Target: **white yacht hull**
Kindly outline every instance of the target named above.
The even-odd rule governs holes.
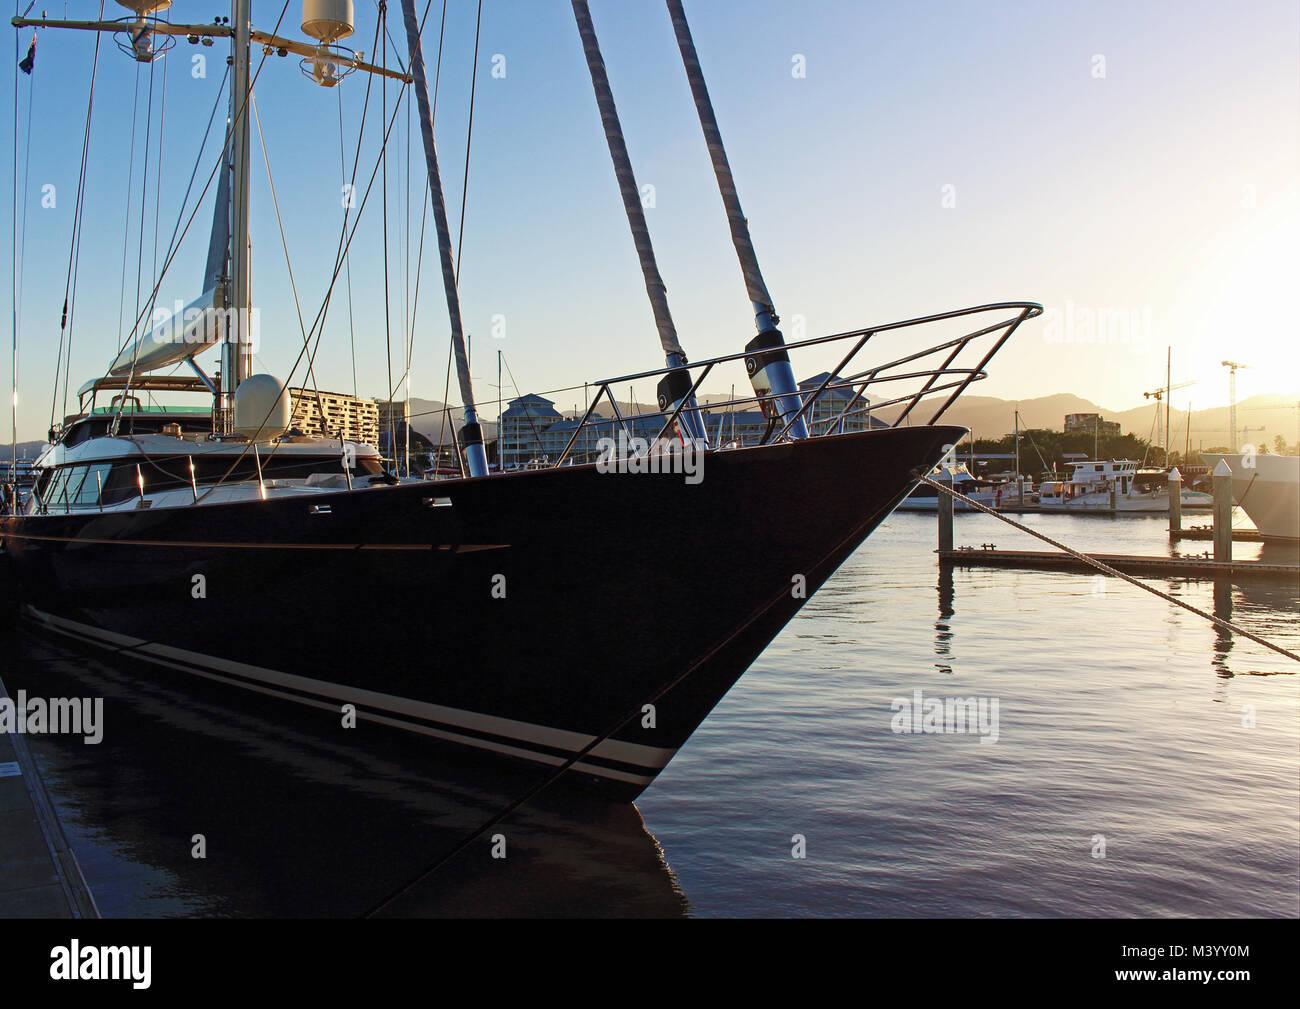
[[[1202,458],[1212,468],[1224,460],[1232,471],[1232,489],[1234,502],[1244,510],[1265,539],[1295,543],[1300,541],[1300,456],[1257,455],[1250,457],[1239,454],[1203,454]]]

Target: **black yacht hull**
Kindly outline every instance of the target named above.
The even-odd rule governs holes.
[[[0,526],[24,614],[47,627],[160,666],[247,689],[250,704],[304,704],[322,710],[322,731],[353,734],[358,746],[380,745],[376,725],[556,767],[604,735],[567,775],[629,802],[646,787],[777,633],[831,574],[964,432],[950,426],[869,431],[706,455],[698,484],[678,474],[615,474],[584,466],[232,504],[109,513],[4,517]],[[344,705],[354,705],[361,728],[345,729]]]

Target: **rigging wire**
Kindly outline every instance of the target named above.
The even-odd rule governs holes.
[[[19,294],[20,289],[18,257],[19,237],[17,208],[19,199],[18,164],[19,108],[19,66],[21,49],[19,33],[15,32],[12,174],[13,192],[11,222],[11,312],[12,332],[11,387],[12,457],[9,479],[14,488],[12,509],[17,512],[17,430],[16,425],[18,366]],[[28,166],[30,163],[30,113],[32,88],[29,83],[29,126],[27,142]],[[26,193],[26,180],[22,190]]]
[[[292,294],[302,337],[305,345],[308,339],[292,268],[285,230],[278,205],[278,201],[256,99],[253,95],[252,107],[267,173],[269,189],[281,239]],[[308,379],[311,383],[316,397],[317,404],[323,424],[326,414],[314,370],[309,362],[308,369]]]
[[[79,258],[84,189],[86,176],[89,143],[100,42],[100,33],[96,32],[91,79],[84,132],[77,193],[74,206],[73,227],[63,306],[60,325],[60,337],[51,407],[50,428],[54,427],[55,410],[58,399],[60,367],[66,367],[70,373],[72,326],[75,316],[75,282]],[[102,21],[105,0],[100,0],[99,17]],[[66,361],[64,350],[65,334],[67,342]],[[66,409],[66,391],[64,401]]]
[[[391,333],[388,219],[387,150],[387,143],[381,148],[382,180],[382,217],[385,333],[387,380],[389,391],[386,404],[389,433],[389,448],[393,461],[393,469],[397,470],[396,451],[396,428],[393,407]],[[381,41],[381,66],[386,66],[387,52],[386,14],[387,10],[386,0],[378,0],[380,29],[384,32]],[[387,119],[387,77],[381,79],[381,117]]]
[[[206,128],[201,146],[184,193],[174,228],[168,243],[165,260],[169,261],[176,247],[177,238],[182,222],[185,218],[185,210],[188,206],[189,198],[211,134],[217,111],[222,103],[225,89],[225,81],[229,74],[229,67],[226,67]],[[119,348],[119,352],[125,346],[124,342]]]
[[[164,148],[165,122],[165,107],[168,61],[168,52],[164,51],[161,58],[162,66],[162,89],[160,98],[158,150],[156,160],[155,201],[155,223],[152,249],[151,276],[157,274],[157,259],[161,204],[161,192],[162,160]],[[152,317],[156,306],[157,291],[150,299],[150,317]]]
[[[1204,618],[1220,628],[1230,631],[1300,663],[1300,655],[1293,652],[1245,629],[1240,626],[1194,606],[1147,583],[1114,568],[1095,557],[1076,550],[977,501],[926,475],[920,475],[920,481],[979,511],[991,515],[1018,530],[1038,539],[1110,576],[1126,581],[1166,601]]]
[[[549,787],[583,759],[625,726],[642,716],[644,705],[657,703],[679,685],[695,674],[697,670],[769,612],[789,601],[789,589],[784,587],[777,596],[761,604],[739,628],[689,665],[685,671],[672,677],[650,696],[637,701],[634,708],[547,774],[536,783],[445,852],[429,866],[364,913],[361,917],[372,918],[418,885],[432,876],[462,852],[480,836]],[[887,504],[876,509],[861,526],[837,546],[837,550],[845,548],[862,530],[872,528],[893,505]]]
[[[354,400],[358,395],[355,332],[353,305],[352,283],[350,265],[350,255],[345,257],[348,310],[353,386],[353,394]],[[339,126],[340,154],[341,176],[344,181],[343,185],[347,187],[347,172],[344,142],[344,128],[342,98],[342,89],[336,89],[338,96]]]
[[[462,256],[464,229],[470,168],[470,158],[475,100],[481,24],[482,0],[478,0],[474,53],[467,131],[465,163],[463,178],[462,200],[458,232],[455,281],[459,287],[459,274],[462,263]]]
[[[138,320],[143,316],[140,311],[141,287],[143,280],[143,251],[147,210],[148,175],[153,104],[154,76],[155,62],[150,62],[149,67],[149,82],[144,149],[144,159],[141,184],[140,219],[138,231],[138,244],[135,312]],[[118,417],[125,404],[127,397],[124,389],[119,405]],[[141,323],[137,321],[136,327],[131,335],[135,336]],[[150,314],[147,301],[144,318]],[[65,389],[65,414],[66,412],[66,387]]]
[[[217,175],[224,164],[228,145],[223,145],[221,156],[210,172],[203,190],[180,235],[177,245],[165,262],[152,291],[150,297],[156,297],[179,249],[179,243],[183,242],[197,214],[198,209]],[[256,69],[252,74],[249,83],[249,97],[269,55],[269,50],[264,50]],[[127,382],[122,394],[124,399],[134,378],[134,370],[140,347],[137,341]],[[231,110],[230,124],[238,123],[240,117],[247,114],[248,95],[239,108]],[[277,33],[289,6],[290,0],[285,0],[285,4],[270,34]],[[138,315],[132,329],[139,326],[144,317]],[[120,421],[120,409],[117,416]]]
[[[128,147],[128,170],[124,218],[121,277],[120,281],[118,339],[119,353],[131,336],[123,334],[123,328],[128,258],[128,248],[133,192],[134,160],[139,97],[140,65],[137,61],[135,69],[135,88],[133,98],[131,131]]]
[[[308,333],[315,334],[310,348],[305,345],[292,366],[285,386],[286,391],[305,355],[310,369],[314,363],[314,358],[319,348],[334,289],[360,222],[361,216],[368,201],[381,166],[378,158],[371,174],[354,223],[349,232],[348,225],[352,207],[346,205],[334,268],[324,298]],[[200,502],[223,484],[231,475],[252,448],[270,416],[270,412],[247,445],[222,476],[199,497]],[[354,191],[373,79],[368,76],[351,182]],[[397,112],[403,92],[391,118],[387,123],[381,138],[381,157],[397,118]],[[379,24],[376,24],[375,44],[378,43]],[[267,458],[273,457],[278,448],[277,444]],[[404,81],[403,88],[408,87]]]

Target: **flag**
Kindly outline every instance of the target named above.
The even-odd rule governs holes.
[[[34,34],[26,56],[19,64],[19,68],[26,74],[31,75],[34,69],[36,37]]]

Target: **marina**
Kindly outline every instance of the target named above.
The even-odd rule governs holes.
[[[549,792],[502,826],[512,857],[494,861],[487,837],[385,914],[736,916],[1166,917],[1180,915],[1295,916],[1297,826],[1282,815],[1300,796],[1290,763],[1300,739],[1292,713],[1300,697],[1291,661],[1125,584],[1079,572],[970,569],[940,565],[933,552],[934,516],[895,513],[784,632],[633,808],[588,801],[577,793]],[[351,749],[310,743],[312,718],[277,724],[276,738],[216,689],[188,699],[183,722],[170,715],[175,686],[145,683],[138,663],[26,635],[15,652],[26,664],[39,661],[49,692],[106,696],[110,731],[97,749],[60,735],[27,737],[104,915],[356,915],[426,866],[431,851],[459,840],[533,780],[446,755],[432,777],[414,755],[360,763]],[[1300,585],[1265,581],[1231,584],[1157,576],[1159,587],[1289,648],[1300,649]],[[922,695],[1000,698],[998,744],[982,746],[974,736],[897,735],[892,703]],[[1034,516],[1035,526],[1090,551],[1154,552],[1166,540],[1164,523],[1147,517],[1104,526],[1092,518]],[[1032,545],[987,515],[958,518],[961,541]],[[160,746],[192,755],[183,766],[162,767],[150,755]],[[188,854],[193,832],[207,833],[210,858],[197,864]],[[808,859],[790,859],[791,837],[807,838]],[[1111,845],[1106,860],[1091,855],[1098,832]],[[338,843],[330,852],[314,841],[324,831]],[[382,844],[387,866],[365,857]]]
[[[133,919],[167,936],[171,919],[238,919],[251,964],[255,919],[593,918],[1109,919],[1113,922],[1300,917],[1300,395],[1275,272],[1294,247],[1296,152],[1276,141],[1292,103],[1261,102],[1247,72],[1292,73],[1294,52],[1239,59],[1207,85],[1205,51],[1240,29],[1208,4],[1175,40],[1117,10],[1045,14],[1034,30],[951,5],[938,25],[906,8],[659,1],[234,1],[211,21],[188,0],[114,0],[47,12],[22,2],[14,13],[11,421],[0,494],[0,918],[89,926],[50,948],[50,981],[100,979],[125,949],[138,988],[179,963],[112,928]],[[1219,137],[1202,163],[1171,126],[1169,165],[1123,162],[1121,136],[1159,122],[1231,125],[1218,96],[1257,124],[1251,145]],[[989,145],[1001,114],[1042,128]],[[1159,81],[1127,46],[1169,54]]]

